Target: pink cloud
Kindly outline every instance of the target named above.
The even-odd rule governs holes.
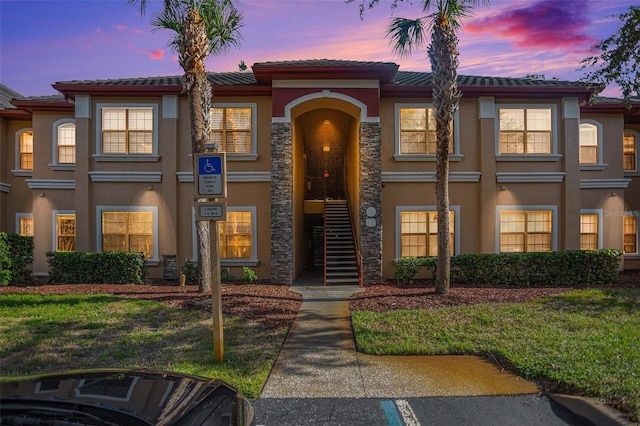
[[[463,28],[468,32],[474,34],[488,33],[501,38],[511,40],[512,45],[517,48],[536,49],[566,49],[586,51],[599,41],[587,34],[587,28],[591,22],[587,14],[588,2],[571,0],[564,1],[542,0],[527,6],[514,9],[504,10],[492,16],[467,22]]]
[[[150,59],[155,60],[160,60],[164,59],[164,53],[165,53],[163,49],[159,49],[161,50],[153,50],[149,52],[149,55]]]
[[[120,31],[124,31],[128,29],[129,28],[125,25],[121,24],[117,24],[116,26],[116,30]]]

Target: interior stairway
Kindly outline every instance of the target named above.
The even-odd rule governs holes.
[[[326,250],[325,281],[327,285],[359,285],[359,280],[358,267],[350,217],[347,202],[344,200],[326,200],[324,213],[326,222],[325,236]]]

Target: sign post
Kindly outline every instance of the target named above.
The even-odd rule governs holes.
[[[224,153],[197,153],[195,157],[195,175],[196,197],[205,198],[209,201],[196,200],[196,219],[200,221],[209,221],[210,243],[210,259],[212,300],[213,336],[214,362],[223,362],[224,356],[223,322],[222,313],[222,297],[218,237],[218,221],[226,219],[226,201],[218,201],[217,198],[226,198],[226,157]]]

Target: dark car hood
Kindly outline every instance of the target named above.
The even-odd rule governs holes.
[[[10,380],[0,382],[0,424],[18,424],[21,417],[57,419],[63,418],[75,424],[154,425],[251,425],[253,418],[253,411],[247,400],[234,388],[224,382],[176,373],[145,370],[125,370],[104,369],[58,373]]]

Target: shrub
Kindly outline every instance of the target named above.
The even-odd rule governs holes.
[[[591,284],[596,285],[609,285],[616,284],[622,251],[617,250],[572,250],[557,252],[483,254],[468,254],[451,257],[451,282],[470,284],[482,286],[570,286]],[[405,282],[411,281],[422,265],[429,268],[435,276],[436,257],[428,258],[410,258],[396,259],[396,279]]]
[[[115,284],[143,284],[146,271],[143,254],[138,252],[47,252],[47,259],[49,266],[50,282],[56,284],[104,283]]]
[[[5,286],[32,282],[31,270],[27,266],[33,262],[33,256],[34,246],[33,237],[1,232],[0,235],[0,284]]]
[[[242,282],[246,284],[250,284],[255,283],[258,281],[258,277],[256,273],[251,268],[244,266],[243,269],[243,275]]]
[[[181,274],[185,275],[185,283],[188,285],[194,285],[198,284],[199,276],[199,271],[198,264],[190,259],[185,258],[183,265],[181,269]]]
[[[227,284],[234,283],[236,279],[235,278],[232,274],[230,269],[231,268],[227,267],[225,268],[221,268],[221,283]]]

